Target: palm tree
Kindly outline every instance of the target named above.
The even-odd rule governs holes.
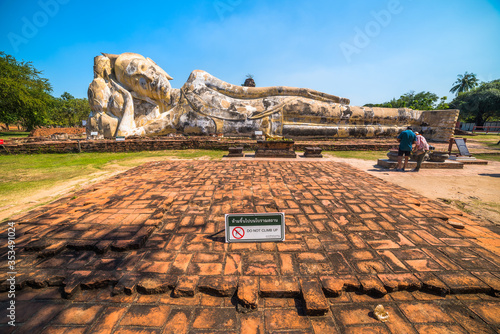
[[[462,92],[466,92],[474,88],[478,85],[478,79],[476,78],[476,74],[472,73],[465,72],[465,74],[463,75],[458,75],[458,77],[456,81],[450,91],[451,92],[456,94],[457,95]]]

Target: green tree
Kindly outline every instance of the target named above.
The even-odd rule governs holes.
[[[54,125],[67,126],[81,126],[82,120],[86,120],[91,110],[87,99],[85,98],[81,99],[73,97],[72,95],[65,91],[60,98],[55,98],[55,105],[52,111],[50,119],[50,124]]]
[[[31,62],[18,61],[13,57],[0,51],[0,122],[10,124],[17,123],[22,124],[29,132],[35,127],[43,124],[47,121],[48,111],[52,106],[53,99],[50,93],[52,89],[48,79],[41,77],[42,73],[35,68]]]
[[[454,108],[460,109],[460,118],[464,120],[473,120],[476,125],[481,126],[490,119],[500,118],[500,79],[499,79],[485,83],[481,83],[478,87],[466,92],[461,93],[451,102],[451,106]]]
[[[459,93],[466,92],[474,88],[478,85],[478,79],[476,78],[476,74],[472,73],[465,72],[465,74],[463,75],[458,75],[458,77],[453,86],[450,90],[450,92],[455,93],[457,97]]]
[[[390,101],[379,104],[367,104],[364,106],[373,107],[400,108],[409,108],[417,110],[427,110],[444,109],[448,109],[448,106],[445,102],[448,97],[443,97],[440,99],[436,94],[429,92],[423,91],[419,93],[415,93],[413,90],[401,96],[398,100],[394,98]]]
[[[437,105],[435,109],[438,110],[443,110],[450,109],[449,105],[446,101],[448,97],[446,96],[442,96],[444,97],[441,97],[438,105]]]

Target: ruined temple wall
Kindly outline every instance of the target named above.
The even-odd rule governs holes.
[[[58,134],[66,134],[70,136],[80,136],[85,134],[87,130],[83,127],[68,127],[66,128],[41,128],[35,129],[30,132],[29,137],[50,137],[51,135]]]

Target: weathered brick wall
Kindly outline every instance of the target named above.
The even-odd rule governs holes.
[[[70,135],[82,135],[86,133],[86,129],[82,127],[73,127],[69,128],[43,128],[32,130],[29,136],[32,137],[49,137],[54,134],[58,134],[63,133]]]
[[[171,139],[144,138],[140,139],[128,139],[124,141],[106,140],[86,140],[46,141],[17,141],[0,145],[0,154],[25,154],[48,153],[91,152],[122,152],[145,151],[172,150],[198,149],[217,150],[227,151],[229,147],[239,146],[243,146],[245,150],[255,150],[257,147],[257,141],[245,139],[239,140],[219,140],[215,138],[199,137],[193,138]],[[295,150],[299,151],[303,151],[305,147],[312,146],[320,147],[324,150],[335,151],[339,151],[356,150],[360,151],[373,150],[388,150],[398,144],[394,139],[389,139],[386,141],[358,141],[354,140],[348,141],[295,141]]]
[[[10,124],[8,125],[4,123],[0,123],[0,129],[3,131],[25,131],[25,129],[20,125],[14,125]]]

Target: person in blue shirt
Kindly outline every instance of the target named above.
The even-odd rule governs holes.
[[[416,136],[411,127],[408,127],[407,129],[399,134],[397,138],[399,142],[398,157],[398,161],[396,171],[402,171],[404,172],[407,167],[408,163],[413,147],[413,145],[416,141]],[[401,168],[403,156],[405,157],[404,166]]]

